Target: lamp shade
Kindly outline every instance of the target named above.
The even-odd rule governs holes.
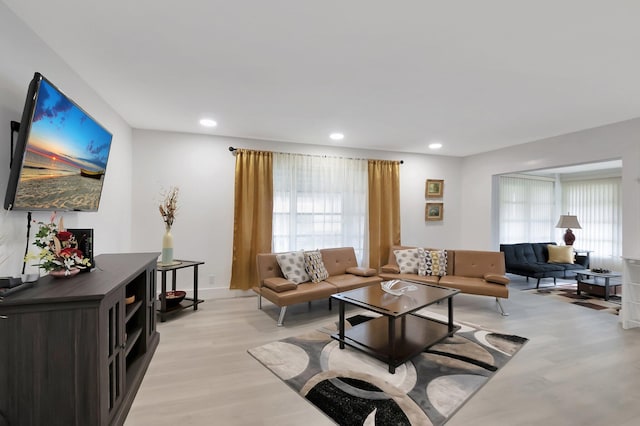
[[[556,226],[556,228],[566,228],[581,229],[581,227],[578,221],[577,216],[573,215],[561,215],[559,220]]]

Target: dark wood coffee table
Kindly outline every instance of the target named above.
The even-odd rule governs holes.
[[[394,373],[397,367],[429,347],[454,334],[460,328],[453,323],[453,296],[459,293],[459,290],[427,284],[401,281],[392,288],[401,289],[410,286],[411,290],[398,297],[384,292],[378,284],[332,295],[331,298],[339,301],[339,331],[331,336],[340,342],[340,349],[344,349],[345,344],[362,351],[388,364],[390,373]],[[383,315],[374,319],[354,326],[345,331],[345,307],[347,303]],[[427,306],[448,299],[448,323],[415,315],[413,313]]]

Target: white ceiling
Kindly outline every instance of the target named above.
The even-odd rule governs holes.
[[[445,145],[437,154],[463,156],[611,123],[640,117],[640,24],[640,2],[633,0],[440,1],[336,0],[182,0],[120,0],[98,1],[76,0],[2,0],[85,80],[134,128],[213,134],[302,143],[330,145],[329,132],[340,131],[346,134],[341,146],[424,153],[428,143],[437,139]],[[220,123],[213,131],[201,128],[197,120],[209,115]]]

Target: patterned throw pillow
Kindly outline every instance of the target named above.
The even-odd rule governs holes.
[[[401,273],[411,273],[418,274],[418,248],[414,249],[394,250],[395,257]]]
[[[323,263],[321,253],[318,251],[305,251],[304,254],[304,260],[305,270],[310,277],[312,282],[315,283],[321,282],[329,277],[329,273]]]
[[[445,276],[447,267],[447,254],[445,250],[431,250],[419,248],[419,275],[424,276]]]
[[[304,255],[302,251],[278,254],[277,253],[276,259],[286,279],[295,283],[298,284],[309,281],[310,278],[305,270],[304,263]]]
[[[427,258],[429,258],[429,264],[430,262],[430,251],[424,248],[418,248],[418,256],[419,260],[418,265],[418,275],[421,276],[427,276]]]

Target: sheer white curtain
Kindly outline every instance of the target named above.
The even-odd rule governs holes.
[[[508,175],[499,177],[499,205],[500,243],[509,244],[527,242],[539,242],[556,241],[554,225],[557,220],[555,212],[555,184],[553,180],[541,178]]]
[[[582,229],[574,231],[576,238],[574,245],[577,249],[591,250],[590,257],[592,267],[598,267],[617,271],[621,271],[622,265],[621,257],[622,253],[622,200],[621,181],[620,177],[574,181],[562,181],[562,209],[564,214],[576,215]],[[557,232],[564,233],[564,229]]]
[[[367,216],[367,160],[324,157],[282,153],[273,153],[274,210],[273,215],[273,251],[279,252],[304,249],[309,250],[334,247],[354,247],[359,264],[363,265],[366,242]]]

